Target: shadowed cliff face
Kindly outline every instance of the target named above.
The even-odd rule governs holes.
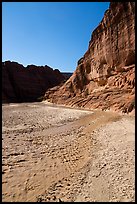
[[[7,61],[2,63],[2,102],[29,102],[42,100],[39,98],[42,97],[47,89],[60,84],[64,79],[64,76],[56,69],[54,70],[46,65],[47,66],[36,67],[38,66],[32,65],[28,65],[26,68],[22,65],[15,62],[13,62]]]
[[[135,78],[134,74],[135,70],[135,2],[111,2],[109,9],[105,12],[102,20],[96,29],[93,31],[87,52],[84,55],[78,62],[77,68],[73,74],[67,82],[62,86],[53,91],[52,89],[45,93],[45,98],[53,102],[58,103],[64,103],[68,105],[75,106],[79,106],[93,108],[109,109],[120,110],[124,112],[131,112],[134,107],[134,98]]]

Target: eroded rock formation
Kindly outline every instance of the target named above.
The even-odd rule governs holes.
[[[28,65],[26,68],[22,65],[15,62],[14,62],[7,61],[2,63],[2,101],[3,103],[10,102],[29,102],[42,100],[41,97],[45,94],[45,90],[54,86],[58,85],[62,82],[63,82],[65,78],[64,77],[57,69],[54,70],[48,66],[42,66]]]
[[[93,31],[87,52],[84,55],[79,61],[76,69],[72,76],[68,79],[64,85],[50,90],[45,94],[45,98],[52,102],[61,104],[61,103],[72,106],[77,106],[90,108],[111,109],[115,110],[119,110],[123,112],[131,112],[134,108],[135,77],[134,72],[135,74],[135,2],[111,2],[108,10],[106,11],[102,20],[96,29]]]

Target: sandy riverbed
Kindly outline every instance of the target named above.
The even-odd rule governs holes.
[[[9,201],[15,202],[18,201],[56,201],[54,202],[63,201],[106,201],[110,202],[115,201],[126,201],[135,202],[135,160],[135,154],[134,150],[135,140],[135,116],[122,115],[112,112],[77,110],[63,107],[52,106],[42,102],[38,103],[7,104],[2,106],[2,202]]]

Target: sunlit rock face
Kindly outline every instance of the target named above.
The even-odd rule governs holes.
[[[109,9],[105,12],[102,20],[98,26],[93,32],[89,44],[88,49],[82,58],[78,62],[76,69],[74,73],[64,85],[53,90],[46,92],[45,96],[46,100],[47,98],[51,101],[57,103],[62,103],[67,104],[73,106],[79,106],[92,108],[108,109],[119,110],[125,112],[131,112],[134,108],[134,104],[135,74],[135,2],[111,2]]]
[[[2,101],[3,103],[10,102],[25,102],[40,101],[46,90],[61,83],[64,79],[64,76],[56,69],[54,70],[48,66],[42,66],[28,65],[26,68],[22,65],[16,62],[13,62],[7,61],[2,63]]]

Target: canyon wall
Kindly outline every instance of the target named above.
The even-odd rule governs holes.
[[[7,61],[2,63],[2,101],[3,103],[12,102],[29,102],[38,101],[42,100],[42,97],[47,89],[60,84],[60,83],[64,81],[65,77],[56,69],[54,70],[48,66],[41,66],[29,65],[26,67],[16,62],[13,62]]]
[[[102,20],[96,29],[92,33],[87,52],[86,52],[82,58],[78,60],[77,67],[75,71],[72,76],[68,79],[64,85],[53,89],[49,89],[45,94],[45,98],[52,102],[60,104],[64,104],[72,106],[86,107],[89,108],[110,109],[125,112],[131,112],[134,108],[135,84],[135,16],[135,2],[110,2],[109,9],[105,12]]]

